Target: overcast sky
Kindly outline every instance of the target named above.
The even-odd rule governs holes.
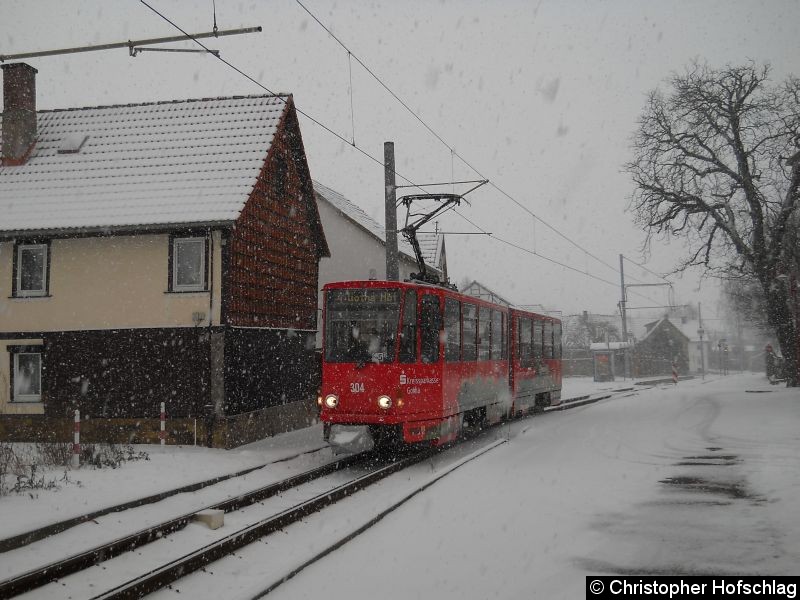
[[[452,235],[447,237],[448,260],[453,280],[477,279],[519,304],[541,304],[568,314],[583,311],[615,313],[619,295],[619,253],[641,263],[643,235],[627,211],[632,184],[620,168],[629,157],[629,142],[647,92],[695,57],[717,66],[750,60],[771,62],[776,81],[789,73],[800,75],[797,41],[800,7],[798,0],[630,1],[354,1],[302,0],[303,4],[447,143],[440,142],[352,59],[352,106],[347,52],[316,23],[295,0],[215,0],[219,29],[262,26],[263,33],[207,41],[222,56],[273,92],[292,92],[299,108],[377,159],[377,163],[303,116],[300,122],[313,178],[341,192],[383,223],[383,141],[395,141],[398,173],[416,184],[479,178],[459,155],[525,208],[561,232],[557,234],[489,185],[467,196],[470,204],[440,219],[442,230],[474,233],[478,227],[531,252],[524,251],[486,236]],[[43,109],[264,93],[262,89],[212,57],[198,54],[146,53],[132,58],[122,49],[27,60],[39,70],[37,84],[38,107]],[[0,0],[0,55],[172,35],[180,33],[138,0]],[[212,0],[153,0],[149,3],[189,32],[211,31],[213,24]],[[676,280],[675,302],[702,303],[709,318],[715,310],[715,286],[692,275]],[[646,268],[663,274],[674,265],[685,245],[675,242],[653,246]],[[630,306],[667,303],[667,293],[659,288],[639,288],[649,299],[631,295]],[[656,277],[626,261],[626,282],[657,283]],[[534,251],[594,276],[573,272],[530,253]]]

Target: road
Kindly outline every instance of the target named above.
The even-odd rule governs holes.
[[[292,599],[303,598],[575,598],[584,596],[586,574],[793,574],[800,557],[800,472],[796,426],[800,412],[798,392],[767,385],[762,376],[744,375],[704,382],[697,380],[662,386],[568,411],[552,413],[495,430],[492,437],[508,441],[445,477],[373,527],[277,588],[269,597]],[[281,539],[269,540],[215,566],[213,576],[190,576],[176,587],[182,594],[250,598],[289,565],[359,526],[409,489],[474,449],[468,446],[419,467],[289,529]],[[173,590],[158,595],[173,597]]]

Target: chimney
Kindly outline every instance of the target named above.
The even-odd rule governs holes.
[[[3,110],[2,133],[2,165],[20,165],[25,163],[33,148],[36,139],[37,127],[35,81],[36,69],[25,63],[1,64],[3,74]]]

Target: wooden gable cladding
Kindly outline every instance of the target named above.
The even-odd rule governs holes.
[[[236,326],[309,329],[316,328],[318,266],[320,257],[329,254],[314,199],[311,179],[304,152],[296,114],[290,98],[263,167],[252,192],[232,232],[226,274],[226,314],[228,324]]]

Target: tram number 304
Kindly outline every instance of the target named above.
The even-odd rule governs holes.
[[[353,382],[355,383],[350,383],[350,389],[351,393],[363,393],[365,392],[365,388],[364,383]]]

